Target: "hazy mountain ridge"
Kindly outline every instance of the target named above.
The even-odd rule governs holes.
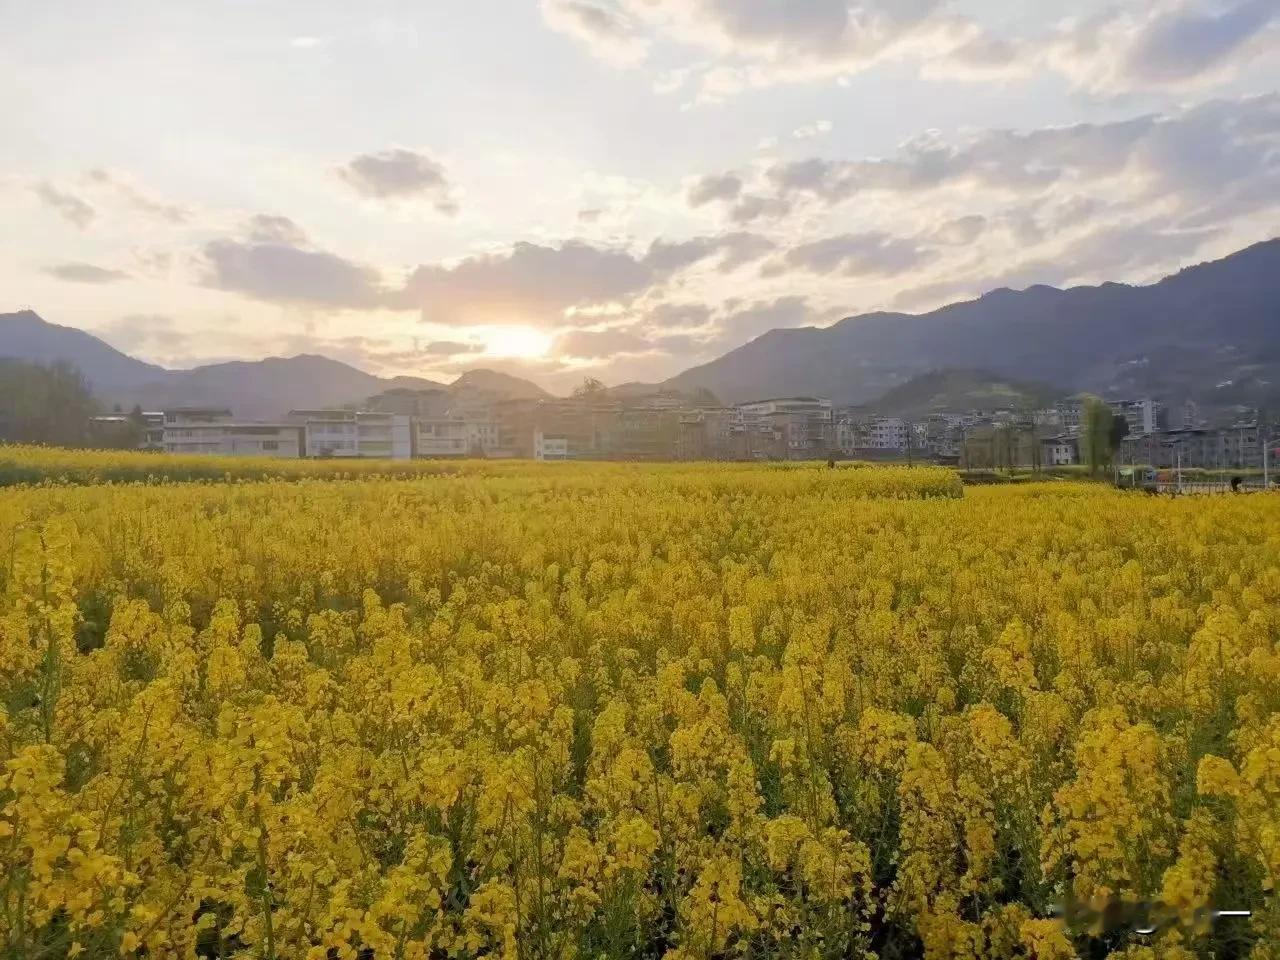
[[[992,381],[1112,395],[1155,395],[1174,402],[1187,397],[1215,407],[1280,404],[1280,241],[1260,243],[1218,261],[1188,267],[1155,284],[1140,287],[1112,283],[1063,290],[1041,285],[1018,291],[1000,288],[979,298],[918,315],[882,312],[847,318],[830,327],[775,329],[716,359],[657,384],[625,383],[609,391],[618,400],[662,393],[692,397],[704,388],[726,403],[789,395],[819,395],[841,404],[867,404],[918,377],[940,371],[980,371]],[[446,390],[471,397],[501,396],[541,399],[551,395],[527,380],[492,370],[470,370],[450,386],[415,377],[380,378],[337,361],[315,355],[213,364],[188,370],[169,370],[132,358],[84,331],[48,323],[31,311],[0,315],[0,355],[46,363],[61,359],[79,367],[103,399],[131,406],[226,405],[242,416],[272,417],[293,408],[353,404],[390,389]]]
[[[977,410],[1030,410],[1047,407],[1067,393],[1043,384],[1022,382],[985,371],[947,369],[922,374],[891,390],[867,406],[870,413],[916,419],[938,413]]]
[[[1020,291],[1002,289],[924,314],[877,313],[847,318],[830,327],[774,330],[713,361],[673,377],[660,386],[686,390],[702,385],[729,403],[777,395],[818,394],[842,403],[866,403],[917,375],[944,368],[987,370],[998,376],[1051,383],[1074,392],[1178,394],[1209,402],[1254,402],[1273,393],[1280,380],[1280,240],[1269,240],[1220,260],[1189,267],[1151,286],[1139,287],[1110,283],[1064,290],[1039,285]],[[1227,380],[1235,389],[1222,394]],[[1252,385],[1239,389],[1242,377]]]
[[[406,376],[383,379],[331,358],[311,354],[209,364],[186,370],[171,370],[132,358],[85,331],[49,323],[30,310],[0,315],[0,355],[45,364],[64,360],[80,369],[102,402],[155,409],[177,406],[227,406],[246,419],[278,417],[291,409],[339,406],[359,402],[390,389],[485,391],[499,395],[547,396],[541,388],[520,378],[492,371],[471,371],[449,385],[423,378]]]

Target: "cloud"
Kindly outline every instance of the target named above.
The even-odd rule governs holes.
[[[541,12],[548,26],[583,43],[599,58],[619,66],[632,66],[644,60],[649,48],[649,41],[638,33],[634,22],[617,7],[583,0],[541,0]]]
[[[793,131],[792,138],[798,140],[805,140],[812,139],[829,134],[834,128],[833,122],[826,120],[820,120],[815,123],[804,125]]]
[[[422,348],[422,352],[428,355],[448,357],[483,352],[485,344],[470,342],[448,341],[433,341],[428,343]]]
[[[661,303],[649,310],[645,317],[647,324],[653,327],[664,328],[698,328],[706,325],[711,318],[711,309],[704,303]]]
[[[995,195],[1033,196],[1097,185],[1106,181],[1122,182],[1134,193],[1166,194],[1171,190],[1220,190],[1224,182],[1253,175],[1275,165],[1280,142],[1280,94],[1238,100],[1213,101],[1166,115],[1154,114],[1099,124],[1083,124],[1018,131],[998,129],[969,133],[950,141],[933,132],[908,140],[891,157],[848,160],[813,158],[772,165],[757,185],[760,192],[746,195],[759,201],[749,209],[735,209],[733,219],[744,220],[769,215],[785,215],[801,200],[833,206],[867,194],[924,195],[932,191],[962,187]]]
[[[1136,39],[1127,53],[1125,65],[1130,76],[1148,82],[1182,81],[1216,68],[1247,44],[1280,15],[1280,5],[1273,0],[1246,0],[1220,13],[1201,13],[1189,6],[1156,17]]]
[[[68,262],[45,267],[44,272],[62,281],[92,284],[105,284],[130,279],[130,275],[118,270],[102,268],[91,264],[79,262]]]
[[[735,224],[748,224],[760,219],[776,219],[784,217],[792,212],[793,204],[787,197],[767,197],[753,194],[744,197],[731,209],[730,218]]]
[[[715,201],[735,201],[742,191],[743,181],[737,174],[727,173],[719,175],[710,175],[700,178],[690,189],[688,195],[688,205],[697,208]]]
[[[655,88],[668,94],[683,88],[690,79],[697,83],[699,101],[714,101],[750,89],[777,83],[843,76],[867,68],[882,59],[914,48],[925,54],[952,47],[972,35],[972,24],[946,12],[946,0],[671,0],[542,0],[543,17],[549,26],[576,38],[599,58],[624,66],[642,62],[651,46],[658,41],[695,52],[699,60],[663,71]]]
[[[913,240],[892,237],[884,232],[875,231],[863,233],[835,236],[804,244],[791,250],[782,258],[785,266],[818,274],[839,273],[846,276],[894,276],[924,265],[936,257],[936,253]],[[779,265],[770,272],[781,272]]]
[[[652,242],[644,263],[659,273],[673,273],[715,256],[723,255],[718,267],[721,272],[728,273],[745,264],[759,259],[776,248],[774,242],[760,235],[743,232],[737,232],[718,236],[704,236],[678,242],[670,242],[659,239]]]
[[[292,243],[276,241],[219,239],[207,243],[202,251],[206,270],[202,281],[206,286],[264,301],[332,309],[370,308],[378,305],[386,297],[378,272],[328,252],[303,248]]]
[[[123,174],[97,167],[87,173],[85,179],[97,188],[102,188],[115,194],[134,210],[148,217],[173,225],[181,225],[187,223],[191,217],[190,211],[180,205],[168,203],[157,198],[138,186]]]
[[[1155,0],[1146,4],[1112,5],[1090,16],[1070,19],[1039,35],[1005,36],[992,32],[947,0],[541,0],[543,19],[550,27],[575,38],[599,58],[624,67],[641,64],[656,44],[687,53],[688,61],[664,65],[653,86],[661,94],[694,87],[695,102],[714,102],[754,89],[785,83],[832,79],[847,85],[850,76],[888,60],[913,60],[927,79],[989,80],[1060,72],[1081,89],[1110,93],[1182,85],[1228,75],[1235,66],[1270,49],[1277,33],[1268,31],[1280,9],[1274,0]],[[801,129],[802,139],[825,132],[815,125]]]
[[[617,355],[643,353],[652,348],[647,339],[632,331],[625,329],[610,329],[601,331],[583,330],[572,330],[557,336],[550,351],[553,356],[587,359],[611,358]]]
[[[557,248],[521,241],[508,251],[469,257],[451,266],[425,265],[414,271],[397,297],[402,304],[420,308],[425,321],[446,324],[510,324],[555,325],[570,307],[629,299],[654,281],[654,268],[622,249],[598,248],[582,241],[571,241]]]
[[[953,48],[943,57],[928,61],[922,67],[922,76],[935,80],[988,80],[1017,77],[1031,72],[1036,65],[1031,56],[1031,45],[1023,41],[989,35],[976,31],[971,37]]]
[[[988,225],[986,217],[979,215],[965,215],[942,223],[932,230],[929,240],[934,243],[946,245],[962,246],[974,243],[986,230]]]
[[[45,203],[78,228],[84,229],[95,219],[97,212],[94,207],[76,195],[64,191],[47,182],[42,182],[33,187],[35,194]]]
[[[1019,43],[1015,66],[1025,74],[1048,68],[1062,73],[1079,89],[1107,96],[1137,91],[1184,88],[1226,79],[1251,59],[1276,48],[1280,31],[1268,29],[1280,18],[1280,5],[1273,0],[1235,0],[1208,10],[1204,0],[1160,0],[1137,9],[1108,8],[1092,16],[1064,21],[1049,36]]]
[[[252,217],[248,225],[248,235],[250,240],[257,243],[274,243],[300,246],[307,243],[307,236],[300,226],[288,217],[277,215],[259,214]]]
[[[425,154],[401,148],[396,148],[377,153],[364,154],[356,157],[339,170],[340,177],[359,193],[377,199],[398,199],[424,197],[430,199],[439,212],[452,215],[459,209],[450,194],[450,187],[443,166]]]

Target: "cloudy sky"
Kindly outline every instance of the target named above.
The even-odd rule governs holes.
[[[873,309],[917,312],[1001,286],[1146,280],[1280,233],[1280,0],[365,0],[166,2],[0,0],[0,203],[0,311],[30,306],[50,321],[86,328],[133,355],[171,366],[317,351],[377,373],[451,377],[472,366],[501,367],[563,390],[590,374],[611,383],[669,376],[776,327],[820,324]]]

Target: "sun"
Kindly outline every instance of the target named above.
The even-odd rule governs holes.
[[[537,359],[547,355],[552,341],[549,335],[525,326],[504,326],[489,328],[484,331],[485,354],[492,357],[523,359]]]

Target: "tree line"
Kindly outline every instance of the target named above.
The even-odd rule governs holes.
[[[69,447],[100,446],[136,447],[141,439],[142,421],[140,409],[136,409],[122,428],[106,438],[96,435],[92,428],[93,418],[102,412],[88,382],[76,367],[63,361],[44,365],[8,358],[0,358],[0,442],[51,445]]]

